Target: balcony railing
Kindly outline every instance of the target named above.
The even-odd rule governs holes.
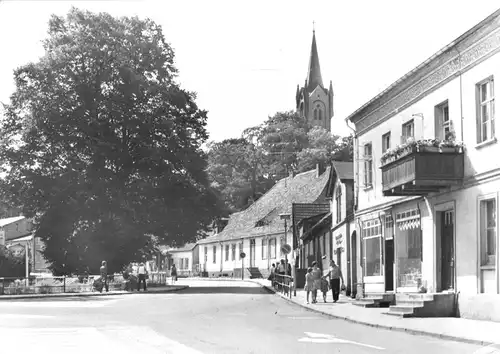
[[[398,153],[385,158],[382,162],[382,174],[383,196],[400,196],[425,195],[443,190],[452,186],[461,184],[464,177],[464,155],[462,146],[429,146],[414,144],[401,148]]]

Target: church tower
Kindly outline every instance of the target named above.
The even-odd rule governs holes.
[[[318,53],[315,35],[315,30],[313,30],[313,35],[307,76],[304,87],[300,88],[297,84],[296,101],[296,109],[299,114],[307,118],[311,125],[316,126],[320,126],[331,132],[331,119],[333,116],[333,90],[331,80],[328,90],[323,86]]]

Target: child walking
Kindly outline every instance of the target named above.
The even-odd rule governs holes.
[[[309,304],[309,295],[310,293],[313,289],[313,280],[312,269],[310,266],[307,270],[307,272],[305,278],[305,284],[304,289],[306,292],[306,304]]]

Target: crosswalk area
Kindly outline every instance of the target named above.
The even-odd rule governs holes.
[[[200,354],[203,353],[164,336],[147,327],[135,326],[128,326],[124,327],[105,327],[101,328],[87,327],[65,328],[20,328],[0,327],[0,337],[2,337],[3,349],[23,348],[21,352],[43,354],[79,354],[97,352],[113,352],[125,354],[139,353],[158,354],[183,353],[188,354]]]

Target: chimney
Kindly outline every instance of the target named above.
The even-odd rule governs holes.
[[[324,171],[325,173],[325,168],[324,164],[320,162],[316,164],[316,171],[317,173],[316,174],[318,179],[323,173]]]

